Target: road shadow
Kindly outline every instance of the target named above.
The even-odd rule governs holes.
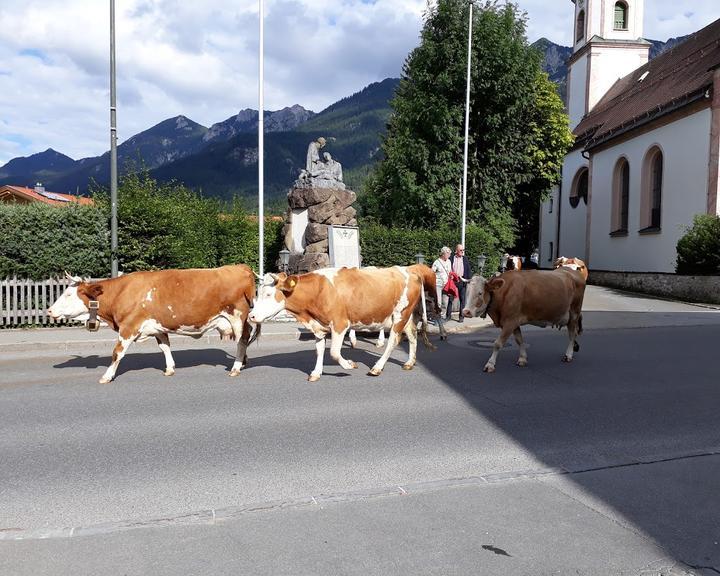
[[[248,362],[244,371],[262,367],[289,369],[296,370],[304,378],[314,369],[316,357],[315,348],[304,341],[299,346],[307,347],[307,350],[296,350],[271,354],[254,354],[252,345],[248,350]],[[201,349],[176,349],[171,351],[176,365],[176,371],[199,366],[222,367],[225,372],[229,372],[235,359],[235,355],[218,348],[205,348]],[[165,370],[165,357],[160,351],[147,351],[139,350],[134,353],[132,347],[121,361],[117,370],[116,379],[124,374],[149,369],[155,369],[161,372]],[[375,363],[382,352],[383,348],[365,349],[361,347],[352,349],[347,342],[342,351],[344,357],[357,363],[358,367],[355,371],[334,372],[323,372],[323,378],[341,378],[350,376],[354,373],[366,373]],[[82,368],[96,370],[107,368],[111,362],[111,351],[106,355],[78,355],[52,366],[59,369]],[[339,368],[338,364],[330,357],[329,349],[325,349],[325,368],[332,367]],[[402,366],[402,362],[391,357],[386,364]],[[375,344],[373,340],[358,337],[358,341]]]
[[[519,351],[514,342],[500,351],[494,375],[482,372],[500,329],[492,328],[464,336],[454,336],[446,343],[435,341],[440,353],[419,356],[421,365],[466,401],[468,405],[533,456],[543,469],[556,471],[556,486],[604,515],[620,518],[629,528],[646,534],[680,562],[693,567],[714,567],[706,573],[720,573],[720,492],[715,488],[720,467],[720,380],[716,368],[720,339],[720,315],[711,312],[683,313],[631,313],[584,313],[585,332],[580,338],[580,350],[571,364],[560,362],[568,342],[566,331],[534,328],[522,329],[528,348],[529,366],[523,369],[515,365]]]

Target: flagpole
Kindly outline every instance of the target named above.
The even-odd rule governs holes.
[[[118,233],[117,210],[117,138],[116,115],[116,72],[115,39],[115,0],[110,0],[110,115],[110,135],[111,139],[110,154],[110,192],[111,214],[110,222],[111,228],[111,277],[116,278],[119,272],[118,259]]]
[[[469,127],[470,105],[471,71],[472,30],[473,14],[473,4],[472,0],[469,4],[468,48],[467,61],[466,105],[465,116],[464,151],[463,177],[462,198],[462,215],[461,244],[465,246],[466,228],[467,183],[468,159],[468,147]]]
[[[259,94],[258,117],[258,187],[259,185],[258,204],[259,238],[259,272],[260,276],[264,276],[264,0],[259,0]]]

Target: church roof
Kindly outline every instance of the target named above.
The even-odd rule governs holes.
[[[689,36],[685,41],[650,61],[630,74],[618,80],[598,103],[582,120],[575,129],[576,146],[591,149],[613,138],[694,102],[711,97],[708,91],[712,86],[715,69],[720,68],[720,19]]]

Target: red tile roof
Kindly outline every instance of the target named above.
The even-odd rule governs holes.
[[[40,193],[34,189],[20,186],[4,185],[0,187],[0,198],[9,196],[16,197],[29,202],[41,202],[53,205],[63,205],[73,202],[83,205],[93,205],[92,199],[84,197],[54,192],[46,191]]]
[[[576,146],[591,149],[613,138],[699,100],[706,99],[710,102],[714,70],[720,66],[720,19],[692,35],[686,40],[616,82],[603,98],[582,120],[575,129]]]

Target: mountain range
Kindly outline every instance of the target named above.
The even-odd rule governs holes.
[[[257,187],[257,110],[245,109],[234,116],[207,128],[182,115],[168,119],[130,138],[118,146],[118,165],[121,172],[144,166],[160,181],[176,180],[209,195],[225,199],[256,194]],[[298,105],[264,113],[265,135],[265,190],[269,197],[282,198],[304,165],[308,142],[320,136],[328,138],[327,150],[343,164],[345,182],[358,191],[377,158],[391,111],[390,101],[400,80],[388,78],[339,101],[317,114]],[[0,183],[31,186],[40,181],[49,191],[86,194],[92,181],[105,186],[109,181],[109,151],[100,156],[74,160],[52,148],[38,154],[13,159],[0,168]],[[572,54],[572,48],[558,45],[542,37],[532,45],[543,55],[543,68],[557,85],[561,98],[566,99],[567,60]],[[651,40],[651,59],[687,38],[681,37],[662,42]]]

